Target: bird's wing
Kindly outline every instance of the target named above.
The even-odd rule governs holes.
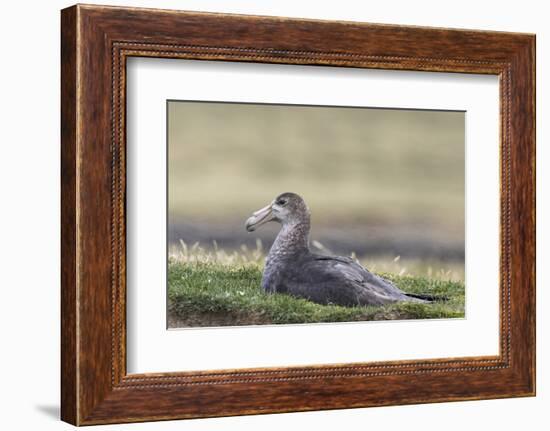
[[[347,257],[333,256],[313,255],[307,261],[302,263],[300,273],[289,287],[289,291],[307,297],[316,302],[346,305],[379,305],[409,299],[406,295],[391,283],[372,273],[363,267],[353,259]]]

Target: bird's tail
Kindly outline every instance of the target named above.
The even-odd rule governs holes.
[[[406,295],[409,297],[419,299],[430,302],[439,302],[448,301],[450,297],[448,297],[441,295],[417,294],[407,293]]]

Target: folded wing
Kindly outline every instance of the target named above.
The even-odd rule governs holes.
[[[347,306],[362,305],[382,305],[399,301],[424,302],[420,299],[408,296],[389,281],[372,273],[351,258],[334,256],[310,255],[306,261],[302,262],[300,266],[301,270],[287,280],[288,293],[305,298],[321,304],[335,304]]]

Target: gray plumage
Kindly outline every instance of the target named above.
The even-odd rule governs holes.
[[[295,193],[283,193],[267,206],[255,212],[246,222],[246,229],[251,232],[261,225],[270,221],[278,221],[282,226],[267,256],[262,279],[262,288],[269,293],[284,293],[303,298],[322,304],[335,304],[345,306],[368,305],[382,305],[401,301],[418,302],[429,302],[429,296],[409,295],[400,290],[388,280],[370,272],[353,259],[346,257],[323,255],[312,252],[309,247],[310,212],[303,199]]]

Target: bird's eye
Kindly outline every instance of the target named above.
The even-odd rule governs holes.
[[[277,204],[283,206],[287,203],[287,201],[283,199],[282,199],[278,201]]]

